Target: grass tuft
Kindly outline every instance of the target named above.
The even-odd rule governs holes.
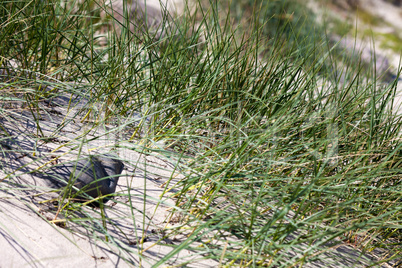
[[[159,29],[143,27],[131,32],[130,20],[113,21],[114,15],[102,1],[8,1],[0,3],[0,56],[0,80],[2,91],[0,103],[0,139],[17,138],[20,133],[7,130],[7,122],[29,118],[36,124],[36,131],[31,137],[36,145],[57,137],[70,124],[83,124],[85,131],[69,137],[58,147],[67,149],[65,154],[75,156],[93,143],[109,135],[117,138],[106,148],[140,153],[149,156],[162,156],[174,163],[174,169],[170,171],[170,179],[179,174],[181,179],[172,192],[167,183],[158,204],[165,202],[163,198],[173,198],[175,202],[167,222],[177,218],[177,224],[165,229],[158,243],[181,234],[185,236],[179,244],[171,242],[172,251],[156,262],[155,267],[172,261],[175,255],[186,248],[201,258],[216,260],[223,265],[287,267],[300,266],[316,262],[337,246],[350,244],[367,253],[379,248],[386,251],[376,263],[396,260],[401,254],[401,150],[400,135],[401,117],[394,109],[397,80],[384,85],[371,71],[365,72],[358,62],[346,69],[342,82],[331,68],[342,55],[328,44],[322,27],[313,27],[309,13],[295,1],[245,1],[222,4],[216,1],[196,2],[196,13],[191,13],[188,8],[178,19],[166,14]],[[131,265],[149,249],[142,247],[147,227],[137,231],[136,250],[124,229],[100,210],[72,202],[60,200],[57,213],[62,215],[63,226],[80,233],[98,233],[96,237]],[[64,118],[51,134],[43,129],[42,118],[55,116],[43,107],[45,101],[49,102],[59,97],[67,97]],[[151,217],[143,211],[148,198],[144,190],[143,204],[137,205],[130,191],[117,194],[129,201],[115,201],[129,210],[129,215],[115,215],[127,220],[136,228],[138,219],[133,215],[139,211],[144,227]],[[147,175],[147,163],[141,159],[124,159],[127,164]],[[10,171],[0,185],[1,191],[8,191],[9,183],[17,185],[16,176]],[[35,156],[36,147],[27,151],[28,155]],[[120,229],[117,237],[109,230]],[[85,99],[84,105],[76,103]]]

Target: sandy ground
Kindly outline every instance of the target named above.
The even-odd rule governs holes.
[[[329,33],[330,39],[351,55],[357,55],[361,56],[362,62],[368,64],[374,64],[374,53],[376,58],[375,67],[378,77],[385,73],[386,81],[380,86],[387,86],[395,80],[399,68],[401,67],[402,54],[381,46],[383,40],[373,40],[371,36],[362,33],[369,29],[376,33],[376,38],[381,38],[381,34],[393,34],[401,38],[402,20],[402,8],[393,5],[383,0],[361,0],[358,8],[363,10],[384,21],[375,26],[367,25],[359,19],[356,20],[356,15],[354,11],[348,8],[347,1],[339,1],[344,5],[323,5],[321,0],[309,0],[307,5],[317,16],[317,20],[322,23],[326,17],[332,17],[358,26],[357,38],[353,36],[340,37]],[[402,78],[399,78],[397,85],[396,96],[393,108],[394,115],[402,115]]]
[[[48,222],[55,219],[58,206],[51,202],[44,202],[53,198],[57,199],[59,194],[52,191],[47,182],[37,173],[31,173],[46,163],[51,165],[76,158],[82,138],[95,140],[82,148],[82,155],[106,152],[114,145],[116,138],[104,133],[107,125],[101,126],[92,133],[81,135],[88,131],[88,123],[70,122],[58,133],[55,132],[56,126],[68,121],[67,98],[58,98],[53,101],[61,106],[49,107],[43,103],[40,125],[43,135],[52,137],[52,141],[41,144],[35,144],[33,137],[37,132],[37,128],[30,113],[23,112],[15,116],[9,116],[14,120],[2,120],[2,124],[13,139],[2,140],[3,153],[0,158],[1,168],[0,176],[2,185],[0,192],[0,248],[8,253],[0,262],[0,267],[19,267],[23,266],[44,267],[105,266],[129,266],[124,260],[137,265],[150,266],[172,249],[172,248],[154,244],[162,237],[159,231],[170,226],[166,221],[169,215],[168,208],[174,207],[174,201],[166,197],[161,197],[164,190],[175,183],[180,177],[173,178],[170,185],[165,183],[173,175],[174,165],[163,156],[155,154],[145,156],[136,150],[136,145],[132,143],[119,144],[126,147],[115,151],[126,165],[116,191],[124,194],[105,204],[105,216],[111,220],[107,226],[109,241],[107,243],[103,230],[98,226],[103,224],[99,221],[86,221],[85,225],[69,222],[67,226],[63,225],[64,219],[70,215],[62,213],[57,216],[58,224]],[[99,219],[101,209],[88,207],[82,210],[89,215],[73,215],[84,219],[91,215]],[[86,104],[78,102],[74,109],[69,111],[71,116]],[[128,248],[129,253],[117,250],[116,244]],[[203,260],[202,264],[212,267],[215,263]],[[138,241],[145,236],[147,241],[139,246]],[[183,251],[177,258],[186,257],[188,252]],[[61,156],[57,161],[50,161],[56,156]],[[36,156],[29,155],[36,148]],[[130,209],[129,203],[133,204],[134,210]],[[141,260],[139,255],[147,258]],[[6,150],[10,146],[13,150]],[[130,192],[130,201],[127,193]],[[141,250],[150,248],[144,252]]]
[[[47,182],[34,171],[46,163],[55,164],[50,160],[56,156],[61,156],[57,162],[66,161],[77,158],[77,152],[82,139],[90,140],[82,150],[82,154],[89,154],[106,152],[113,148],[116,139],[115,134],[104,131],[113,125],[102,125],[85,135],[81,135],[94,125],[90,123],[70,122],[57,134],[54,130],[76,112],[85,107],[85,100],[81,100],[68,114],[66,107],[69,98],[60,97],[53,101],[61,106],[50,107],[43,103],[40,124],[43,134],[53,139],[43,144],[35,144],[33,137],[37,132],[37,128],[31,115],[27,112],[22,112],[10,120],[2,120],[2,124],[13,138],[2,141],[3,153],[0,159],[1,168],[0,213],[0,248],[7,253],[0,261],[0,267],[127,267],[138,266],[151,267],[173,249],[162,244],[180,245],[185,240],[185,236],[178,236],[163,240],[163,230],[174,226],[178,221],[167,222],[170,215],[169,210],[175,203],[164,190],[173,186],[181,177],[174,172],[174,163],[165,156],[156,154],[144,156],[140,151],[140,147],[134,143],[124,142],[120,144],[126,148],[119,148],[116,152],[126,165],[119,181],[115,199],[106,203],[104,211],[107,218],[107,242],[100,214],[101,209],[87,206],[78,213],[60,213],[55,222],[58,207],[56,203],[47,201],[59,198],[59,193],[48,187]],[[375,254],[362,254],[350,244],[333,247],[329,245],[323,248],[329,250],[316,261],[303,267],[366,267],[375,258]],[[219,263],[184,249],[168,263],[161,266],[176,265],[191,260],[191,267],[218,267]],[[36,147],[36,157],[26,155]],[[89,214],[97,220],[88,220]],[[145,242],[141,244],[140,240],[145,237]],[[16,150],[6,150],[10,146]],[[65,224],[66,217],[71,220]],[[296,256],[289,253],[289,258]],[[168,183],[170,177],[175,177]]]

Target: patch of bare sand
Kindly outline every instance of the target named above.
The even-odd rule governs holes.
[[[164,156],[157,153],[142,153],[143,147],[133,142],[118,140],[125,134],[110,131],[117,126],[87,122],[79,122],[82,117],[74,115],[82,110],[86,111],[88,103],[85,99],[77,100],[72,109],[67,109],[68,98],[60,97],[53,100],[52,104],[41,103],[40,119],[37,125],[32,115],[27,110],[21,109],[18,114],[10,114],[1,120],[2,125],[10,136],[3,139],[1,144],[3,153],[0,159],[1,170],[0,205],[0,246],[8,255],[0,261],[0,265],[5,267],[22,266],[44,267],[103,266],[151,266],[173,249],[163,244],[179,245],[182,240],[164,239],[163,229],[174,226],[168,223],[169,209],[173,208],[175,202],[165,192],[179,180],[180,176],[174,172],[175,164]],[[49,187],[49,183],[40,176],[40,172],[46,172],[46,168],[65,161],[73,161],[84,155],[107,152],[112,149],[126,165],[116,190],[116,197],[105,205],[104,216],[108,222],[102,221],[101,209],[88,206],[69,212],[67,208],[58,214],[59,191]],[[197,267],[215,267],[217,262],[210,260],[203,260],[201,256],[185,250],[173,258],[178,264],[192,259]],[[117,142],[120,148],[114,148]]]

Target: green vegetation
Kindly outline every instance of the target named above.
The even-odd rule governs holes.
[[[402,39],[400,38],[395,34],[387,33],[389,34],[386,33],[382,34],[376,34],[383,37],[383,39],[381,43],[381,46],[384,48],[389,48],[396,52],[397,53],[401,53],[402,51]]]
[[[393,108],[397,82],[383,85],[357,64],[346,69],[345,82],[341,83],[328,66],[335,66],[333,51],[324,38],[324,32],[312,22],[311,15],[292,1],[240,1],[240,7],[233,1],[227,16],[220,11],[230,7],[216,2],[198,3],[196,15],[187,12],[172,23],[160,26],[166,34],[157,39],[152,31],[145,30],[132,33],[128,29],[129,20],[114,24],[122,31],[105,31],[106,43],[99,34],[106,24],[98,15],[104,6],[96,1],[85,1],[71,5],[55,0],[33,0],[29,1],[3,1],[0,5],[0,51],[2,100],[15,99],[24,103],[34,116],[40,114],[40,101],[56,96],[84,96],[90,100],[83,111],[74,115],[77,121],[89,121],[93,129],[102,128],[110,122],[121,122],[110,126],[107,132],[119,134],[122,138],[115,143],[116,149],[128,143],[136,144],[135,150],[148,154],[164,155],[176,164],[175,173],[183,176],[173,197],[177,204],[171,212],[181,214],[180,224],[163,231],[167,237],[186,233],[184,241],[178,246],[172,244],[172,250],[156,266],[168,263],[179,252],[185,249],[193,250],[203,258],[214,259],[227,266],[299,267],[321,258],[326,251],[339,244],[350,243],[367,253],[379,247],[386,252],[378,262],[383,262],[395,259],[402,254],[401,170],[402,156],[400,137],[401,118]],[[105,226],[110,224],[102,212],[97,217],[86,213],[87,208],[65,200],[60,213],[69,221],[89,229],[99,221]],[[126,246],[124,242],[99,238],[103,243],[117,247],[116,254],[131,253],[141,254],[140,250]],[[0,108],[1,140],[9,137],[1,122],[16,115],[3,102]],[[129,201],[127,205],[133,210],[142,210]],[[7,189],[6,181],[0,181],[0,189]],[[88,12],[90,7],[99,7],[99,12]],[[135,263],[131,258],[125,258],[128,263]],[[110,237],[105,227],[104,237]],[[80,217],[84,213],[86,221]]]
[[[337,18],[332,18],[331,21],[328,26],[329,26],[328,28],[329,32],[334,33],[340,36],[344,36],[351,32],[352,28],[353,30],[353,25],[351,24],[347,21],[343,21]]]
[[[372,26],[377,26],[383,24],[385,24],[385,22],[381,19],[366,11],[361,9],[357,9],[356,12],[356,16],[366,24]]]

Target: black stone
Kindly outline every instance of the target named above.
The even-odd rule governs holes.
[[[124,165],[121,161],[116,159],[109,155],[102,156],[88,156],[90,158],[55,166],[51,168],[46,177],[50,178],[52,186],[53,187],[59,188],[67,186],[73,186],[79,189],[79,193],[84,193],[94,198],[114,193],[116,188],[119,177],[123,169]],[[72,194],[77,191],[72,190]]]

